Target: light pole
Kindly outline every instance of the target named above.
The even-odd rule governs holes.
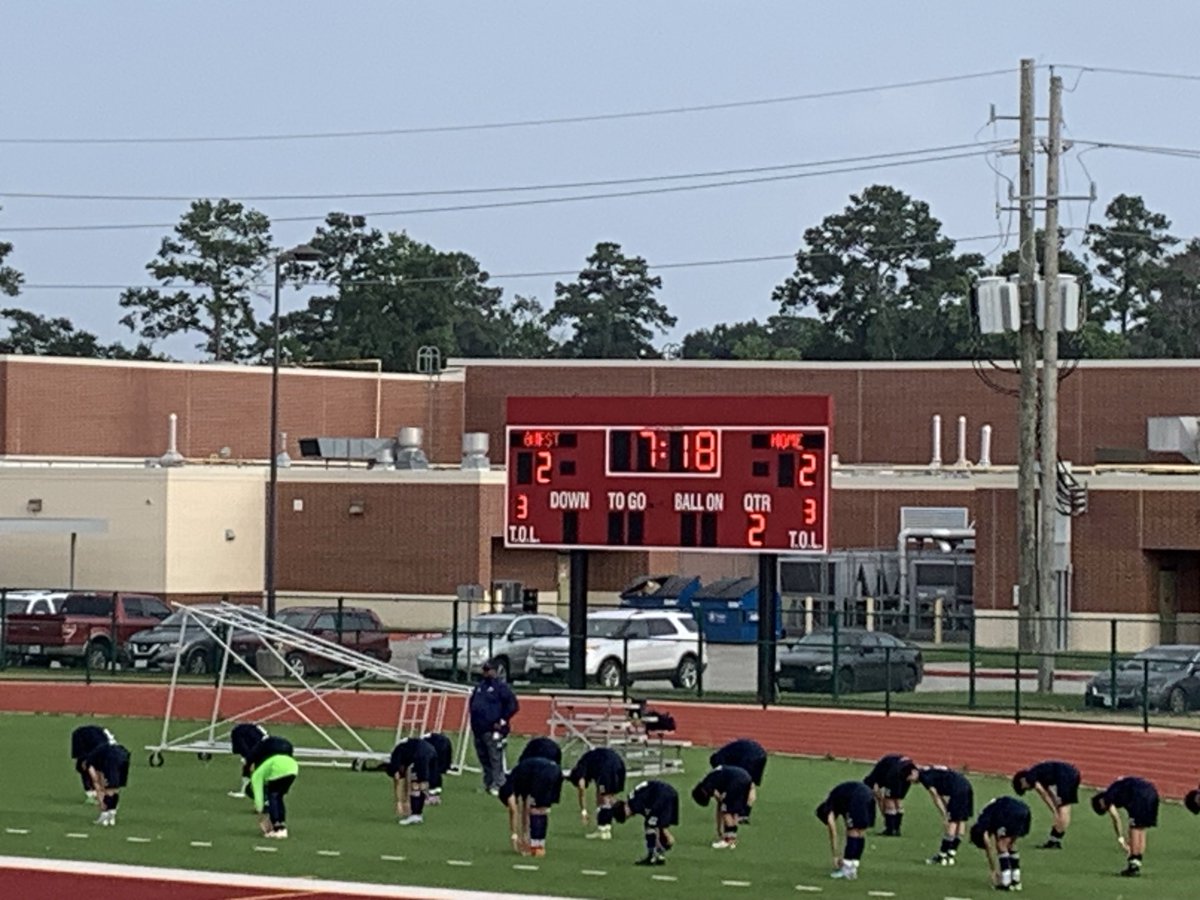
[[[269,475],[266,502],[266,543],[265,576],[266,610],[268,617],[274,618],[276,613],[277,499],[279,440],[278,422],[279,404],[279,376],[281,333],[280,319],[281,273],[283,265],[288,262],[318,262],[324,254],[306,243],[276,254],[274,265],[273,340],[271,371],[270,404]]]

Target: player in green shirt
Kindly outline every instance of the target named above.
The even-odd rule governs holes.
[[[283,798],[288,792],[298,774],[299,766],[293,757],[281,754],[276,754],[266,758],[256,767],[251,775],[250,786],[255,809],[260,815],[259,823],[264,835],[269,838],[280,839],[287,838],[286,812]]]

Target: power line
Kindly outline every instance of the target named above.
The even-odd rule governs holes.
[[[432,207],[419,207],[395,210],[369,211],[361,214],[367,217],[381,218],[439,213],[512,208],[689,192],[802,179],[832,175],[895,168],[983,156],[993,151],[984,149],[928,156],[916,159],[899,160],[810,171],[711,182],[704,184],[671,186],[565,196]],[[72,232],[151,230],[173,229],[177,222],[121,223],[24,226],[4,226],[3,233]],[[325,221],[325,214],[272,217],[272,223],[300,223]]]
[[[796,260],[798,256],[813,258],[831,257],[837,254],[799,251],[791,253],[719,258],[651,264],[646,267],[652,271],[713,267]],[[136,284],[120,283],[34,283],[21,285],[22,290],[119,290],[145,288],[166,289],[176,291],[193,289],[188,285],[167,286],[151,283]],[[386,281],[372,280],[356,280],[345,282],[334,280],[311,280],[303,282],[303,286],[321,287],[326,286],[369,287],[458,282],[463,280],[461,274],[418,278],[404,278]],[[948,239],[956,244],[996,240],[1001,234],[994,233],[959,237],[943,237],[936,240],[910,242],[877,246],[874,250],[912,250],[937,245]],[[574,277],[580,275],[580,269],[536,270],[486,275],[488,281],[557,277]],[[264,289],[274,287],[270,281],[250,284],[252,288]]]
[[[997,69],[953,75],[774,97],[619,112],[475,123],[339,131],[167,137],[0,137],[0,145],[126,145],[244,143],[370,138],[511,129],[658,117],[777,105],[960,82],[1011,74],[1011,69]]]
[[[1084,73],[1112,74],[1117,75],[1196,82],[1200,81],[1200,74],[1181,73],[1147,70],[1073,64],[1051,63],[1043,67],[1050,68],[1074,69]]]
[[[1009,143],[1001,140],[954,144],[844,157],[823,160],[679,173],[674,173],[606,179],[468,188],[454,188],[418,190],[292,194],[240,195],[206,191],[202,196],[219,196],[238,201],[253,202],[315,201],[494,194],[601,187],[765,173],[925,155],[972,149],[991,148]],[[71,193],[0,190],[0,197],[18,199],[122,202],[192,202],[197,195]]]

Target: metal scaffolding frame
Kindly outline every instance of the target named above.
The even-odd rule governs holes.
[[[180,647],[189,624],[197,626],[214,641],[220,658],[208,723],[172,737],[173,716],[178,690],[193,687],[179,680],[182,655],[177,655],[173,667],[160,741],[147,747],[151,766],[162,766],[165,752],[192,752],[202,759],[230,752],[230,731],[241,722],[267,723],[283,719],[291,724],[307,725],[319,740],[314,747],[295,741],[295,757],[316,765],[347,766],[359,771],[366,763],[388,761],[392,747],[377,749],[328,702],[330,697],[354,691],[368,682],[395,685],[400,691],[394,742],[434,731],[445,732],[448,724],[454,724],[458,736],[452,773],[477,770],[466,765],[470,735],[466,686],[429,679],[266,617],[258,608],[228,604],[200,608],[174,604],[181,613]],[[273,698],[226,718],[220,713],[228,675],[231,660],[271,694]],[[298,651],[335,664],[341,671],[324,678],[299,675],[286,661],[287,654]],[[447,723],[448,705],[453,697],[463,698],[459,723]],[[242,655],[252,648],[255,665],[250,665]],[[283,688],[271,680],[288,679],[292,684]],[[333,721],[320,724],[316,719],[327,717]]]

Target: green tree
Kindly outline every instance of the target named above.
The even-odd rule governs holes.
[[[240,361],[251,357],[259,333],[254,309],[256,284],[273,263],[269,217],[232,200],[195,200],[174,229],[174,234],[163,239],[157,255],[145,268],[163,287],[127,289],[119,298],[121,307],[131,310],[120,322],[151,343],[179,334],[194,332],[204,337],[197,347],[215,361]]]
[[[1144,308],[1143,321],[1132,330],[1129,336],[1133,355],[1146,358],[1200,358],[1200,239],[1192,239],[1180,253],[1172,255],[1165,260],[1154,287],[1156,299]]]
[[[508,358],[542,359],[554,357],[559,346],[552,336],[546,322],[546,311],[537,299],[518,295],[501,312],[503,340],[498,355]]]
[[[928,205],[891,186],[875,185],[852,197],[849,206],[805,231],[794,273],[774,290],[773,297],[785,314],[813,309],[827,328],[830,350],[855,359],[923,359],[961,356],[969,327],[965,298],[972,271],[983,265],[978,254],[955,255],[955,242],[942,234],[940,221],[931,215]]]
[[[690,359],[769,360],[788,360],[837,358],[837,343],[831,339],[823,323],[809,316],[774,315],[765,324],[754,320],[729,324],[721,323],[709,329],[700,329],[685,336],[682,342],[683,356]]]
[[[305,310],[284,317],[285,346],[292,357],[326,361],[378,357],[388,371],[412,371],[421,346],[437,346],[444,359],[452,355],[497,356],[507,337],[505,311],[501,301],[501,289],[487,285],[489,277],[476,260],[466,253],[440,251],[403,233],[385,233],[368,226],[364,216],[330,213],[309,243],[324,254],[322,261],[308,268],[311,279],[332,284],[333,292],[311,297]],[[306,274],[292,269],[289,274],[303,280]]]
[[[647,358],[659,355],[650,342],[656,332],[664,332],[676,324],[676,318],[656,299],[655,291],[661,287],[661,278],[650,275],[644,258],[626,256],[616,242],[600,242],[587,260],[587,265],[573,282],[555,284],[555,301],[545,319],[548,328],[567,327],[572,332],[561,348],[562,356],[573,358]]]
[[[13,267],[5,265],[4,261],[13,248],[12,243],[0,241],[0,293],[9,296],[17,296],[20,292],[20,286],[23,281],[23,274]]]
[[[0,339],[0,353],[40,356],[127,359],[155,359],[146,345],[140,344],[131,350],[117,343],[104,345],[93,333],[77,329],[68,319],[61,317],[46,317],[28,310],[16,308],[0,309],[0,318],[8,324],[8,334]]]
[[[1164,215],[1148,210],[1142,197],[1122,194],[1114,198],[1105,209],[1106,224],[1093,224],[1088,227],[1087,247],[1097,257],[1096,272],[1107,286],[1096,293],[1097,306],[1106,324],[1115,323],[1122,337],[1143,318],[1148,305],[1154,302],[1155,289],[1169,248],[1178,243],[1178,239],[1168,233],[1172,222]]]

